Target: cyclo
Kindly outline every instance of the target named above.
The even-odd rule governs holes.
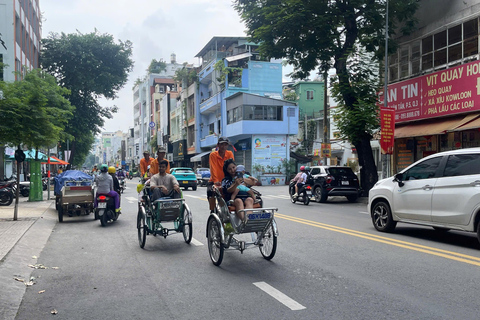
[[[172,234],[179,233],[183,233],[184,240],[188,245],[192,239],[192,215],[191,211],[186,203],[182,193],[180,199],[173,199],[173,189],[169,196],[152,201],[150,187],[147,183],[141,192],[141,197],[138,203],[137,226],[139,244],[141,248],[144,248],[147,234],[160,235],[165,238]]]
[[[257,246],[265,259],[270,260],[273,258],[276,252],[278,232],[277,225],[274,218],[274,214],[279,208],[263,208],[263,202],[259,192],[251,188],[255,192],[256,200],[253,209],[249,209],[239,210],[244,212],[244,220],[239,219],[235,212],[235,208],[230,201],[227,204],[219,189],[215,189],[214,193],[216,200],[216,207],[213,213],[210,214],[207,223],[206,235],[208,239],[208,246],[210,257],[214,265],[219,266],[222,262],[225,249],[235,249],[241,252],[250,247]],[[251,233],[251,241],[239,240],[237,236],[241,234],[247,234]]]

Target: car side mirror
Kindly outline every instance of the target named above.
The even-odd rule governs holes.
[[[399,186],[402,187],[404,186],[403,178],[403,174],[401,173],[399,173],[394,176],[394,180],[393,181],[398,183]]]

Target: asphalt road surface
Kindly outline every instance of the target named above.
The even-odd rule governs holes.
[[[56,226],[37,262],[49,268],[34,270],[35,284],[27,288],[16,319],[295,319],[478,319],[477,295],[480,284],[480,247],[474,234],[455,232],[440,233],[430,228],[399,224],[394,234],[378,233],[373,227],[364,202],[350,203],[344,198],[334,198],[323,204],[312,202],[308,206],[291,203],[287,195],[287,186],[259,187],[266,207],[278,207],[276,218],[279,230],[277,253],[271,261],[264,260],[257,247],[242,252],[226,250],[221,267],[214,266],[209,258],[205,228],[209,214],[205,187],[184,191],[184,196],[193,213],[193,241],[185,244],[182,234],[173,234],[166,238],[148,235],[145,249],[139,248],[136,225],[137,205],[136,180],[127,181],[128,188],[122,197],[122,214],[118,220],[104,228],[92,216],[68,217]]]

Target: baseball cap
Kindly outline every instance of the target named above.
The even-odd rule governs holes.
[[[221,136],[223,137],[219,137],[218,142],[218,144],[225,143],[230,143],[229,139],[227,137]]]
[[[159,146],[157,150],[157,152],[164,152],[165,154],[166,150],[164,146]]]
[[[238,165],[236,169],[236,172],[241,172],[245,171],[245,169],[244,165]]]
[[[147,150],[145,150],[144,149],[143,154],[149,154],[151,153]]]

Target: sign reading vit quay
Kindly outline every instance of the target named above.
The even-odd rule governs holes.
[[[463,65],[397,83],[388,86],[388,108],[392,108],[396,110],[395,121],[397,123],[443,116],[452,115],[480,110],[480,61],[475,61]]]

